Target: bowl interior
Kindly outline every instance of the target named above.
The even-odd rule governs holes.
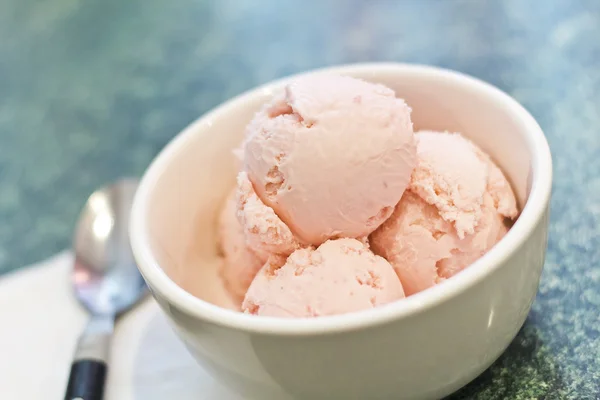
[[[283,80],[232,100],[191,125],[164,151],[159,160],[160,166],[155,165],[151,168],[157,171],[147,197],[147,235],[153,256],[164,271],[175,283],[196,297],[223,307],[235,308],[226,294],[217,273],[220,261],[217,246],[217,217],[227,195],[233,186],[236,172],[232,149],[241,142],[245,126],[262,104],[270,99],[275,90],[283,85]],[[521,207],[526,203],[532,180],[533,146],[524,131],[524,125],[506,103],[489,94],[490,87],[459,75],[434,69],[396,66],[387,68],[347,67],[334,71],[385,85],[391,88],[412,107],[412,119],[416,130],[424,129],[460,132],[482,147],[498,163],[512,183]]]

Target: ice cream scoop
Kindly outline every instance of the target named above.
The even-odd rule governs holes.
[[[301,247],[301,243],[295,236],[288,227],[278,216],[271,207],[265,205],[257,195],[246,173],[243,171],[238,174],[237,182],[236,201],[238,223],[242,228],[247,246],[256,254],[263,263],[267,260],[269,256],[274,254],[286,256],[290,255],[293,251]]]
[[[245,172],[238,173],[237,184],[228,197],[219,219],[219,241],[224,258],[220,273],[227,289],[236,299],[241,301],[253,278],[270,256],[277,255],[286,257],[302,245],[270,207],[266,206],[257,196]]]
[[[224,261],[219,271],[221,276],[228,291],[235,299],[241,302],[252,280],[264,263],[247,245],[244,230],[237,217],[237,208],[236,189],[234,189],[228,197],[219,219],[219,243],[224,257]]]
[[[257,113],[245,131],[244,167],[258,197],[271,208],[302,242],[317,246],[331,238],[348,237],[355,238],[368,235],[389,217],[407,186],[416,161],[414,137],[409,108],[403,100],[396,98],[393,91],[383,86],[344,76],[321,74],[301,78],[287,85],[283,93]]]
[[[391,265],[383,258],[373,254],[364,243],[354,239],[328,240],[317,248],[306,248],[297,250],[288,257],[271,257],[265,266],[261,269],[252,283],[243,302],[242,309],[247,313],[264,316],[283,317],[313,317],[346,313],[368,309],[403,298],[404,292],[401,284]]]
[[[394,266],[408,296],[434,285],[456,274],[488,251],[507,231],[506,221],[517,216],[516,201],[510,185],[500,170],[483,151],[459,134],[432,132],[420,132],[416,134],[418,159],[409,187],[389,219],[369,237],[373,252],[386,258]]]

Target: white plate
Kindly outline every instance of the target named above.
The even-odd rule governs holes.
[[[86,321],[86,313],[74,302],[69,285],[69,275],[72,259],[70,253],[63,253],[49,260],[0,279],[0,398],[26,400],[53,399],[63,399],[71,358],[77,338]],[[147,299],[118,322],[112,346],[111,361],[105,396],[105,400],[161,400],[165,399],[190,400],[241,400],[242,397],[228,390],[211,378],[192,358],[177,338],[153,300]]]

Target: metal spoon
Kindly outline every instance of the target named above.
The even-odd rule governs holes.
[[[137,180],[126,179],[100,189],[91,195],[81,213],[75,233],[73,245],[75,258],[72,281],[76,297],[92,316],[85,330],[80,337],[71,368],[65,400],[101,400],[103,396],[110,342],[116,317],[134,305],[146,292],[146,286],[136,266],[129,242],[128,228],[131,205],[137,186]]]

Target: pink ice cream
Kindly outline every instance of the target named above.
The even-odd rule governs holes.
[[[299,79],[286,87],[284,93],[262,109],[248,125],[244,147],[244,165],[258,197],[287,225],[301,242],[316,246],[331,238],[346,237],[355,238],[368,235],[389,217],[407,186],[416,161],[414,138],[409,107],[388,88],[353,78],[331,75],[314,75]]]
[[[505,220],[515,218],[517,214],[516,200],[509,183],[500,170],[483,151],[459,134],[432,132],[425,131],[417,133],[417,165],[412,174],[410,185],[391,216],[369,239],[374,252],[386,258],[394,267],[404,287],[406,294],[410,295],[432,286],[456,274],[488,251],[508,230]]]
[[[224,256],[224,262],[220,271],[221,276],[229,293],[234,297],[241,301],[256,274],[264,264],[264,261],[259,258],[247,245],[243,227],[239,222],[237,216],[237,211],[236,190],[233,190],[227,199],[219,219],[219,233],[221,249]]]
[[[257,315],[276,317],[312,317],[339,314],[368,309],[400,299],[404,297],[403,288],[392,266],[383,258],[375,255],[362,243],[354,239],[328,240],[317,248],[306,248],[295,251],[288,257],[271,257],[266,265],[259,272],[249,288],[242,306],[244,312]]]
[[[288,256],[295,250],[301,247],[301,244],[292,233],[288,227],[275,213],[273,209],[265,205],[256,194],[245,172],[240,172],[237,179],[237,215],[239,223],[242,227],[247,246],[265,263],[270,255],[277,255]]]
[[[271,255],[287,256],[301,246],[285,224],[280,220],[271,208],[265,205],[257,196],[252,187],[245,172],[241,172],[238,176],[236,187],[227,199],[219,220],[219,234],[221,246],[225,261],[221,269],[221,275],[229,292],[236,298],[242,300],[253,278]]]
[[[487,252],[506,234],[510,221],[518,215],[516,201],[509,182],[487,154],[459,134],[424,131],[414,135],[408,106],[386,87],[342,76],[314,75],[292,82],[256,115],[247,127],[243,145],[235,151],[239,171],[234,196],[230,196],[220,221],[220,239],[225,259],[221,274],[230,292],[238,299],[243,299],[242,310],[250,314],[279,317],[315,317],[364,310],[400,299],[425,289],[453,276]]]

